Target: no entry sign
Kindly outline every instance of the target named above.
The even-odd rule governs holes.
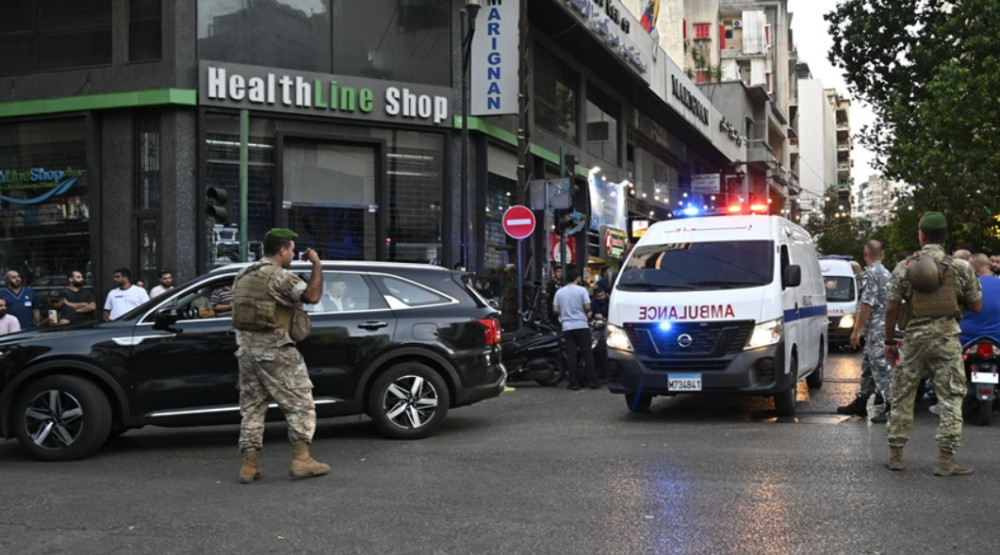
[[[514,205],[507,209],[504,214],[502,220],[504,231],[511,237],[519,240],[527,238],[533,233],[536,223],[535,216],[529,208],[523,205]]]

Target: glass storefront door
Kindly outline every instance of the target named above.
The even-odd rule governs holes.
[[[377,260],[380,240],[377,235],[379,207],[379,190],[382,172],[376,171],[382,157],[376,144],[358,144],[287,138],[284,142],[282,153],[282,174],[283,178],[282,207],[286,214],[287,225],[299,234],[296,246],[314,248],[323,259],[343,260]]]

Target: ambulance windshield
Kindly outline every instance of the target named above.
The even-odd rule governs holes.
[[[621,270],[615,288],[626,291],[716,290],[755,287],[768,284],[773,280],[774,268],[774,244],[770,241],[730,241],[726,242],[704,242],[637,246]]]

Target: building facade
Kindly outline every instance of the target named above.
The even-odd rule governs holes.
[[[560,233],[566,231],[570,262],[614,265],[634,231],[691,204],[706,208],[719,201],[734,163],[748,160],[742,115],[734,126],[658,44],[620,0],[517,1],[525,16],[524,40],[527,110],[468,118],[468,176],[462,170],[463,0],[290,0],[163,2],[156,0],[97,0],[90,2],[25,2],[9,13],[0,36],[0,73],[9,85],[0,90],[0,205],[3,211],[0,269],[19,268],[28,280],[80,270],[92,278],[95,291],[102,299],[116,268],[126,267],[150,286],[164,266],[182,281],[219,264],[258,256],[263,234],[271,227],[291,227],[300,233],[299,246],[316,248],[324,258],[414,261],[450,266],[465,262],[473,272],[499,277],[517,261],[518,242],[503,233],[501,214],[513,203],[538,208],[539,229],[525,244],[525,273],[539,278],[553,259],[563,256]],[[532,200],[538,180],[569,177],[568,204],[556,212]],[[475,21],[480,35],[500,28],[503,2],[486,2]],[[472,58],[469,72],[486,71],[490,58]]]

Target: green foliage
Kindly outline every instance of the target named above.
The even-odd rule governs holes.
[[[906,182],[915,188],[909,204],[899,203],[898,220],[911,211],[917,219],[925,210],[939,210],[948,218],[952,245],[962,245],[986,252],[1000,252],[996,215],[1000,214],[1000,100],[996,94],[1000,87],[1000,35],[995,28],[1000,16],[1000,0],[964,0],[955,3],[942,0],[845,0],[826,16],[834,42],[829,61],[844,70],[850,92],[870,104],[877,119],[873,126],[862,128],[860,140],[877,154],[877,166],[890,178]],[[906,226],[899,224],[900,244],[905,244]]]
[[[857,261],[863,265],[863,248],[866,241],[873,238],[883,239],[868,219],[853,219],[847,206],[842,209],[837,197],[836,188],[830,187],[827,191],[821,213],[810,214],[807,222],[804,226],[814,237],[819,253],[829,255],[835,254],[842,255],[850,255]]]

